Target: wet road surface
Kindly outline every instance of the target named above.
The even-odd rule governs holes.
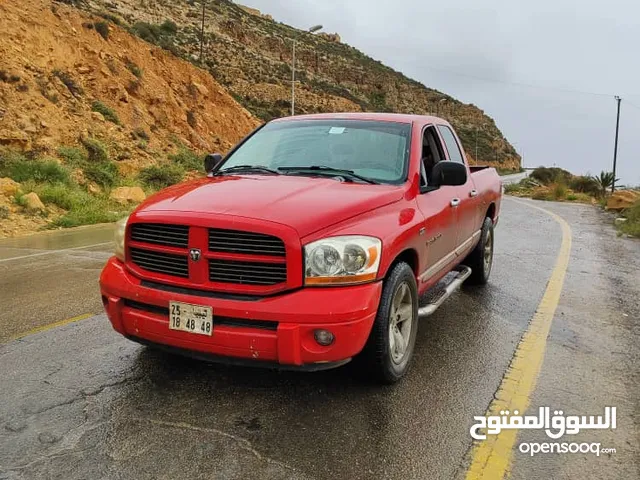
[[[496,237],[496,251],[490,284],[483,289],[464,288],[419,326],[414,362],[407,378],[393,387],[378,387],[361,380],[354,366],[312,374],[280,372],[206,364],[145,349],[116,335],[103,314],[0,345],[0,479],[63,478],[246,478],[251,479],[464,478],[472,446],[469,430],[474,416],[484,414],[541,299],[562,240],[559,226],[546,214],[506,198]],[[617,448],[616,454],[599,457],[576,454],[527,456],[515,451],[511,472],[512,478],[638,478],[638,442],[638,346],[640,242],[618,238],[599,212],[591,207],[534,202],[561,215],[573,228],[573,249],[563,292],[548,341],[548,352],[530,406],[560,407],[574,414],[600,415],[605,406],[618,406],[618,428],[614,431],[583,432],[584,438]],[[97,275],[111,248],[100,246],[2,262],[0,331],[8,338],[41,324],[88,312],[98,312]],[[43,311],[42,301],[51,302],[50,310]],[[530,439],[526,431],[520,441],[545,441]]]
[[[97,286],[99,274],[107,259],[113,254],[113,224],[106,224],[67,230],[56,231],[34,236],[0,240],[0,328],[0,343],[30,330],[63,320],[86,314],[97,314],[103,310]]]

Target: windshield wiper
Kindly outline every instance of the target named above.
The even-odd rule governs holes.
[[[284,172],[292,172],[299,173],[310,172],[316,174],[325,174],[333,176],[341,176],[352,181],[355,179],[371,184],[379,184],[379,182],[357,174],[353,170],[335,168],[321,165],[313,165],[311,166],[294,166],[278,167],[278,170]]]
[[[274,170],[267,167],[255,165],[238,165],[228,168],[219,170],[213,173],[213,175],[223,175],[229,173],[267,173],[269,174],[280,175],[280,172]]]

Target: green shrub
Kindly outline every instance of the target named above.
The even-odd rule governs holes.
[[[521,191],[523,187],[521,185],[517,184],[507,184],[509,185],[505,185],[505,193],[512,193]]]
[[[599,186],[597,182],[592,177],[584,176],[576,176],[569,181],[569,187],[576,192],[585,193],[594,196],[599,196]]]
[[[66,228],[92,224],[114,222],[123,217],[131,209],[125,209],[121,206],[110,202],[105,197],[94,197],[88,196],[91,198],[85,202],[75,206],[63,216],[57,219],[49,225],[54,228],[59,227]]]
[[[76,147],[66,146],[60,146],[57,151],[58,155],[64,160],[66,165],[76,168],[80,168],[84,167],[88,160],[86,152],[80,148]]]
[[[86,178],[104,187],[112,186],[118,181],[119,173],[117,166],[114,162],[108,161],[107,162],[91,163],[84,167],[84,174]]]
[[[104,21],[99,21],[101,22],[95,22],[94,25],[95,30],[101,35],[103,39],[108,40],[109,36],[109,28],[108,23]]]
[[[538,167],[531,172],[530,176],[539,182],[544,185],[548,185],[552,183],[564,183],[565,185],[569,183],[573,177],[571,173],[558,167]]]
[[[200,170],[203,168],[203,164],[204,158],[198,155],[191,150],[183,146],[181,146],[176,154],[169,155],[169,159],[174,162],[179,164],[187,170]]]
[[[31,184],[23,185],[25,191],[35,191],[45,204],[52,204],[68,211],[64,215],[52,222],[50,227],[72,227],[83,225],[116,221],[127,213],[131,209],[110,201],[106,195],[94,196],[77,186],[70,186],[62,183],[48,184]]]
[[[623,233],[636,237],[640,237],[640,200],[636,201],[634,205],[623,212],[624,216],[627,220],[623,223],[618,226],[619,230]]]
[[[143,128],[139,127],[132,131],[132,138],[135,139],[140,139],[148,142],[150,138],[148,133],[143,129]]]
[[[33,180],[37,182],[60,182],[67,183],[69,180],[69,171],[64,167],[54,160],[29,159],[20,154],[11,153],[0,156],[0,176],[7,176],[18,182],[24,182],[29,180]]]
[[[65,210],[70,210],[77,206],[90,201],[90,195],[76,187],[71,189],[68,185],[61,183],[54,184],[45,184],[39,185],[30,190],[35,191],[44,204],[53,204]]]
[[[565,184],[559,182],[552,185],[551,188],[552,195],[555,200],[563,200],[566,198],[567,194],[567,188]]]
[[[92,162],[109,162],[109,157],[108,152],[106,147],[103,143],[98,140],[94,138],[87,137],[87,138],[82,139],[82,143],[87,150],[88,154],[88,160]]]
[[[174,43],[174,38],[178,30],[178,26],[173,22],[169,20],[165,20],[162,24],[158,25],[145,22],[137,22],[131,27],[130,31],[144,40],[157,45],[164,49],[168,50],[177,55],[180,53]]]
[[[138,78],[141,78],[143,73],[142,69],[137,65],[133,62],[127,59],[126,63],[126,67],[132,74]]]
[[[98,13],[99,16],[117,25],[121,26],[122,24],[122,20],[118,17],[110,13],[105,11],[102,11]]]
[[[102,114],[105,119],[120,126],[120,120],[115,111],[100,101],[97,100],[92,103],[92,111]]]
[[[145,185],[155,189],[161,189],[180,182],[184,176],[184,168],[178,164],[165,164],[161,165],[152,165],[142,170],[139,175],[139,178]]]
[[[160,26],[160,29],[164,34],[173,36],[173,35],[177,34],[178,30],[178,27],[176,23],[170,20],[166,19]]]
[[[578,198],[578,196],[574,194],[570,194],[565,198],[569,201],[576,201]]]

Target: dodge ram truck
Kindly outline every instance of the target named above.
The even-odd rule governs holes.
[[[485,285],[492,269],[495,228],[499,218],[502,191],[500,179],[493,168],[471,167],[453,127],[441,118],[414,115],[353,113],[305,115],[273,120],[255,130],[226,155],[208,155],[205,160],[206,177],[174,185],[150,197],[129,216],[116,224],[115,255],[107,262],[100,279],[102,302],[115,331],[136,342],[214,361],[313,371],[335,367],[354,359],[381,382],[394,383],[406,373],[415,348],[419,318],[430,314],[464,282]]]

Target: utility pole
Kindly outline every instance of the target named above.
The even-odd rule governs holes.
[[[613,179],[611,188],[611,192],[614,193],[615,189],[616,173],[616,169],[617,155],[618,145],[619,129],[620,113],[621,99],[619,96],[615,96],[617,103],[617,118],[616,123],[615,142],[614,146],[613,169]]]
[[[291,67],[292,75],[291,84],[292,82],[291,91],[291,115],[294,116],[295,114],[295,82],[296,48],[296,40],[292,39],[293,46],[292,49],[292,63]],[[324,27],[321,25],[315,25],[306,30],[312,34],[313,34],[321,30]]]
[[[205,20],[205,16],[206,0],[202,0],[202,13],[201,30],[200,47],[200,51],[199,62],[202,66],[203,56],[204,33]]]

